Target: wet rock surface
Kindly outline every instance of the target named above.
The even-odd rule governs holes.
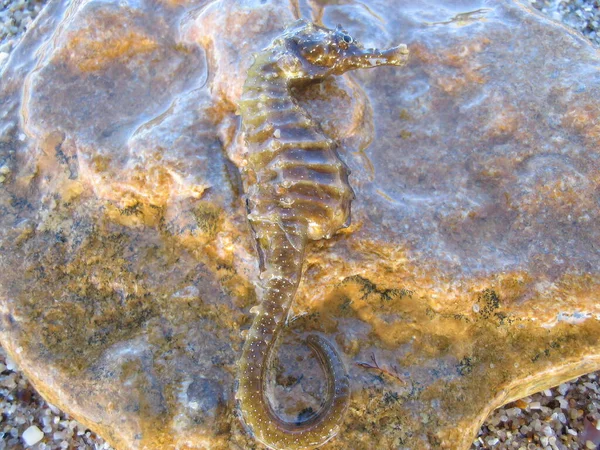
[[[359,73],[296,92],[298,99],[342,145],[341,156],[353,170],[350,181],[356,192],[352,226],[328,241],[314,243],[307,254],[306,271],[282,352],[273,371],[273,403],[281,414],[294,418],[317,406],[323,387],[318,365],[300,342],[305,332],[321,332],[341,350],[352,381],[352,402],[339,436],[325,447],[467,448],[486,414],[501,404],[598,368],[599,167],[599,55],[586,41],[515,2],[415,2],[397,10],[384,2],[287,4],[221,1],[217,2],[118,3],[114,2],[52,3],[10,59],[2,80],[1,155],[2,343],[44,395],[119,448],[248,448],[253,444],[236,419],[233,392],[237,358],[256,303],[257,260],[246,223],[236,166],[244,159],[235,107],[251,58],[299,14],[332,27],[339,22],[368,47],[407,43],[413,55],[408,67]]]

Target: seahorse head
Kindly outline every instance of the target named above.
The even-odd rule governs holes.
[[[284,50],[282,61],[286,75],[291,79],[320,79],[330,75],[339,75],[350,70],[373,67],[384,65],[393,65],[400,66],[405,64],[408,58],[408,50],[405,44],[384,51],[372,48],[366,49],[355,39],[339,25],[334,29],[324,28],[302,19],[292,24],[279,39],[275,40],[275,46],[281,46]]]

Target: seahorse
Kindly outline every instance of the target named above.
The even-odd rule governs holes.
[[[386,65],[402,66],[408,60],[408,50],[405,44],[386,50],[366,49],[339,26],[334,31],[303,20],[298,20],[289,27],[265,49],[257,54],[248,72],[238,106],[242,121],[246,151],[242,173],[249,222],[255,236],[260,262],[260,275],[263,292],[260,304],[251,309],[256,315],[246,338],[239,363],[236,398],[243,423],[258,441],[269,448],[292,450],[319,447],[337,434],[349,402],[350,392],[349,379],[341,357],[331,343],[319,335],[308,335],[306,342],[316,356],[327,379],[325,401],[316,413],[301,421],[287,421],[277,415],[266,394],[268,369],[278,347],[278,340],[285,326],[301,277],[305,247],[309,240],[327,239],[350,222],[350,209],[354,194],[348,180],[349,170],[337,153],[337,143],[326,135],[318,124],[299,104],[292,95],[293,88],[304,83],[316,83],[331,75],[340,75],[351,70]]]

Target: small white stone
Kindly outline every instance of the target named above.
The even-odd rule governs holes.
[[[561,409],[568,409],[569,406],[567,401],[562,395],[557,397],[556,398],[556,399],[559,403]]]
[[[6,362],[6,369],[13,371],[17,370],[17,366],[11,358],[10,358],[7,354],[5,364]]]
[[[42,431],[36,426],[32,425],[23,432],[22,438],[26,446],[31,446],[41,441],[44,435]]]
[[[499,439],[497,438],[490,438],[487,440],[487,444],[490,446],[496,445],[499,441]]]
[[[56,441],[61,441],[65,439],[65,433],[61,431],[55,431],[53,434],[53,439]]]

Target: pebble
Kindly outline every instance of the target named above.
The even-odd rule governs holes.
[[[600,426],[600,391],[598,381],[598,373],[590,374],[548,390],[520,399],[493,412],[481,428],[477,439],[473,441],[471,449],[522,450],[565,450],[600,449],[594,440],[598,439],[594,430]]]
[[[37,15],[45,2],[42,0],[0,0],[0,70],[8,58],[10,52],[18,40]]]
[[[26,446],[31,446],[41,441],[45,434],[36,426],[32,425],[23,432],[22,437],[24,442]]]
[[[580,32],[594,44],[600,47],[600,0],[529,0],[532,5],[554,19],[562,22],[570,26]]]
[[[6,356],[4,351],[0,346],[0,450],[27,448],[34,450],[58,450],[67,449],[90,450],[113,450],[104,440],[88,430],[85,426],[72,419],[53,405],[47,403],[41,398],[18,370],[15,363]]]

